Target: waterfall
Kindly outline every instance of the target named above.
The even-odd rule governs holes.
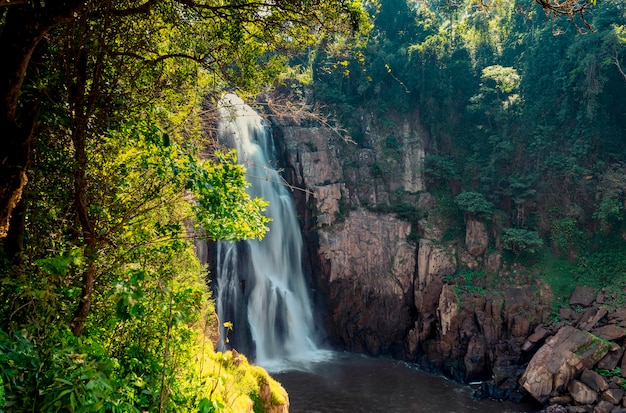
[[[251,184],[247,191],[253,198],[260,197],[269,202],[266,214],[273,219],[269,225],[269,230],[262,241],[250,240],[239,242],[219,242],[217,249],[217,292],[216,303],[221,322],[233,322],[233,332],[222,331],[222,337],[228,334],[233,347],[254,359],[255,363],[265,367],[279,365],[283,362],[302,362],[308,360],[317,350],[316,338],[312,306],[301,263],[303,243],[292,195],[283,183],[277,170],[271,166],[276,162],[275,148],[270,130],[259,115],[236,95],[227,94],[219,101],[219,139],[236,150],[238,162],[246,167],[248,180]]]

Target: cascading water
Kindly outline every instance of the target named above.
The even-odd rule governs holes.
[[[279,173],[269,165],[276,162],[275,151],[271,133],[261,117],[236,95],[226,94],[220,101],[218,106],[220,115],[219,132],[220,140],[236,149],[238,161],[246,166],[248,181],[252,184],[248,191],[251,196],[265,199],[270,204],[266,212],[272,219],[268,232],[262,241],[254,240],[239,242],[219,242],[217,250],[217,311],[222,322],[231,321],[234,326],[234,332],[221,332],[230,334],[232,345],[240,351],[254,358],[255,363],[265,367],[283,366],[283,362],[297,363],[309,360],[317,351],[315,328],[312,307],[302,268],[301,256],[303,244],[292,195],[281,181]]]

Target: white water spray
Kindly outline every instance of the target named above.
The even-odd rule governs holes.
[[[278,173],[269,163],[276,161],[272,135],[261,117],[236,95],[227,94],[220,101],[218,106],[220,115],[219,134],[221,140],[236,149],[238,162],[246,166],[248,181],[252,184],[248,191],[253,198],[260,197],[270,202],[266,214],[272,218],[269,231],[262,241],[251,240],[238,243],[222,242],[218,244],[217,281],[217,310],[221,321],[233,321],[235,333],[241,333],[240,329],[249,329],[246,341],[256,363],[267,368],[281,368],[285,364],[302,363],[318,355],[312,307],[302,268],[301,258],[303,243],[292,197]]]

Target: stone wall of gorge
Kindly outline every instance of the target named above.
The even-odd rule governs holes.
[[[345,140],[331,129],[284,123],[274,125],[274,133],[284,164],[286,181],[292,186],[307,243],[307,258],[312,289],[329,343],[350,350],[376,355],[386,353],[443,373],[460,381],[482,383],[480,391],[486,396],[517,399],[529,394],[542,403],[576,404],[568,388],[578,385],[582,371],[589,370],[608,354],[624,353],[623,336],[602,348],[605,353],[568,375],[567,383],[548,389],[537,383],[544,372],[531,360],[549,351],[568,334],[560,330],[566,325],[581,330],[575,323],[552,324],[548,319],[552,297],[549,286],[537,280],[536,274],[521,266],[507,263],[496,249],[498,234],[483,221],[468,216],[463,222],[461,235],[451,237],[446,234],[452,224],[441,206],[427,190],[421,172],[428,137],[416,114],[406,116],[390,115],[384,123],[370,115],[362,114],[364,135],[358,144]],[[557,365],[549,378],[554,381],[561,368]],[[603,391],[596,391],[596,406],[601,400]],[[619,401],[614,406],[619,409],[624,403]],[[600,317],[594,326],[602,325]]]

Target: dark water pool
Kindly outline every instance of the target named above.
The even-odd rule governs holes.
[[[289,394],[291,404],[290,413],[341,413],[345,412],[392,413],[414,412],[427,413],[519,413],[536,411],[534,406],[487,400],[478,401],[472,398],[471,389],[440,377],[419,371],[401,362],[384,358],[374,358],[348,353],[334,353],[324,360],[311,363],[306,366],[307,370],[280,372],[271,374],[281,382]]]

